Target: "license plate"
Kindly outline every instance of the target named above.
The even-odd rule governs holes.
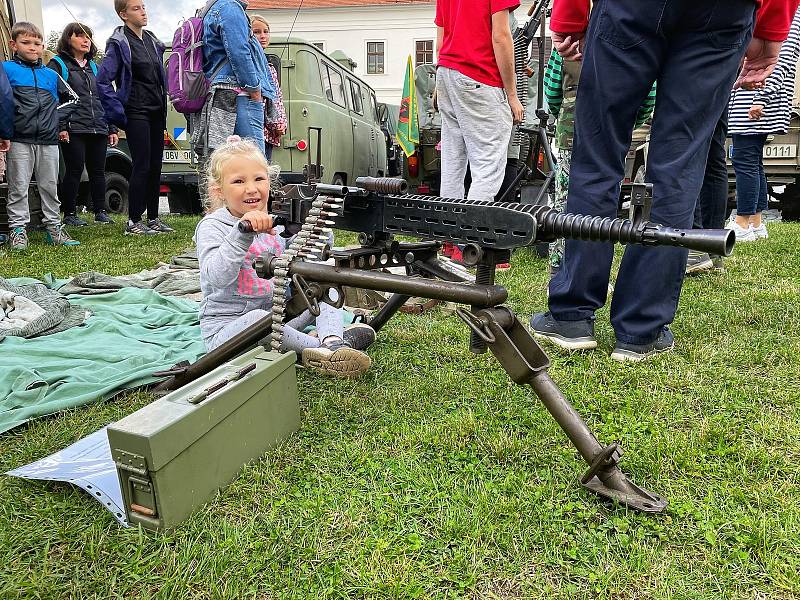
[[[781,158],[797,158],[797,146],[792,144],[766,144],[763,149],[763,157],[772,159]]]
[[[188,163],[192,162],[192,150],[163,150],[163,162],[178,163]]]

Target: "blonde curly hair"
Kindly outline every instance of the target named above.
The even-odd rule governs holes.
[[[271,186],[277,184],[279,169],[276,165],[270,165],[263,153],[251,140],[243,139],[236,135],[228,136],[227,141],[212,152],[204,174],[207,186],[207,192],[205,202],[207,214],[225,206],[225,200],[219,192],[212,192],[212,188],[221,189],[223,172],[227,164],[233,159],[239,157],[248,159],[258,163],[269,173]]]

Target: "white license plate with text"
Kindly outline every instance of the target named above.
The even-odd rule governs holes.
[[[763,149],[763,158],[769,159],[792,158],[797,158],[797,146],[792,144],[766,144]]]
[[[192,162],[192,150],[163,150],[163,162],[178,163],[188,163]]]

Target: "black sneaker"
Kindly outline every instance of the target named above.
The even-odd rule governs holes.
[[[345,341],[337,339],[334,341],[326,343],[316,348],[307,348],[302,351],[301,359],[303,366],[317,371],[323,374],[344,377],[356,377],[367,371],[371,364],[369,356],[364,353],[349,346]]]
[[[94,219],[95,223],[108,224],[114,224],[114,220],[109,217],[105,211],[100,212],[95,214],[95,218]]]
[[[674,337],[669,328],[665,326],[655,341],[648,344],[639,345],[635,344],[629,344],[617,341],[613,352],[610,358],[622,362],[629,361],[636,362],[644,360],[657,354],[672,350],[674,346]]]
[[[354,323],[344,328],[343,337],[344,341],[351,347],[357,350],[365,350],[376,340],[376,333],[374,329],[365,323]]]
[[[148,220],[147,225],[150,229],[157,233],[168,233],[176,231],[167,225],[157,218],[158,219]]]
[[[143,235],[148,236],[157,235],[157,232],[151,229],[141,220],[135,223],[129,220],[124,232],[124,235]]]
[[[696,251],[689,251],[685,272],[687,275],[699,273],[712,270],[714,266],[712,259],[708,253]]]
[[[63,224],[66,225],[80,227],[87,226],[88,224],[86,221],[80,218],[74,213],[65,214],[63,221]]]
[[[576,350],[593,349],[597,347],[597,342],[594,336],[594,321],[590,319],[575,321],[557,321],[550,312],[533,314],[530,324],[533,336],[546,339],[563,348],[569,350]]]

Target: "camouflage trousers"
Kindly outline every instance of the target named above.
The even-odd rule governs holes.
[[[551,207],[559,211],[563,211],[565,209],[569,185],[569,180],[570,166],[572,153],[571,149],[557,149],[557,158],[558,162],[555,180],[555,193],[552,198]],[[552,272],[560,268],[564,252],[564,239],[560,238],[550,244],[549,251],[549,262]]]

